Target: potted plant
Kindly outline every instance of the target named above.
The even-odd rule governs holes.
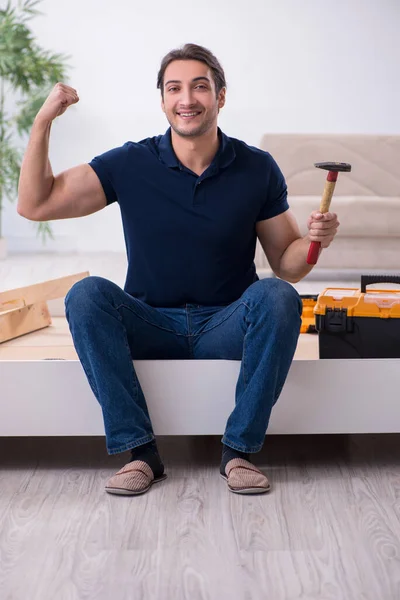
[[[5,8],[0,9],[0,258],[6,257],[6,241],[2,236],[2,226],[1,219],[3,206],[6,199],[12,202],[16,199],[22,154],[17,144],[18,138],[30,132],[35,116],[56,82],[66,80],[65,65],[66,56],[48,51],[39,46],[28,24],[31,19],[40,13],[36,8],[41,0],[28,0],[20,1],[15,5],[9,0]],[[44,244],[47,236],[53,237],[49,222],[35,224]],[[10,107],[15,107],[15,111],[10,111]]]

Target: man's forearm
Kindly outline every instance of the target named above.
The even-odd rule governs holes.
[[[23,160],[20,173],[18,192],[18,212],[29,217],[50,195],[53,184],[54,178],[51,166],[48,157],[51,122],[36,119],[33,125],[28,145]]]
[[[280,263],[278,276],[282,279],[294,283],[300,280],[308,274],[314,266],[307,264],[306,259],[309,251],[310,241],[308,234],[302,238],[297,239],[290,244],[282,256]]]

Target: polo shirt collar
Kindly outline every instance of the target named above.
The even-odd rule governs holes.
[[[232,163],[236,156],[234,145],[231,139],[226,135],[218,127],[218,134],[220,141],[220,146],[218,150],[217,154],[215,158],[218,162],[218,166],[221,168],[225,168]]]
[[[172,146],[171,135],[171,127],[166,132],[161,138],[158,146],[159,156],[163,163],[170,167],[179,167],[179,162],[176,156]]]
[[[225,168],[235,159],[236,155],[233,143],[230,138],[223,133],[219,127],[218,130],[218,136],[220,141],[220,145],[216,155],[214,158],[213,163],[220,168]],[[169,128],[161,138],[158,147],[160,159],[169,167],[179,167],[180,165],[172,146],[171,135],[171,128]]]

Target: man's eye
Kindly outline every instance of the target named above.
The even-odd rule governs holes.
[[[198,88],[207,89],[205,85],[199,84],[201,85],[195,86]]]
[[[168,92],[175,91],[179,88],[175,87],[172,87],[167,90],[170,91]]]

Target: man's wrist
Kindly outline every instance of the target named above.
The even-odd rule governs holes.
[[[50,128],[52,124],[52,121],[45,117],[40,115],[40,113],[38,113],[35,118],[33,124],[35,128],[39,128],[45,130]]]

